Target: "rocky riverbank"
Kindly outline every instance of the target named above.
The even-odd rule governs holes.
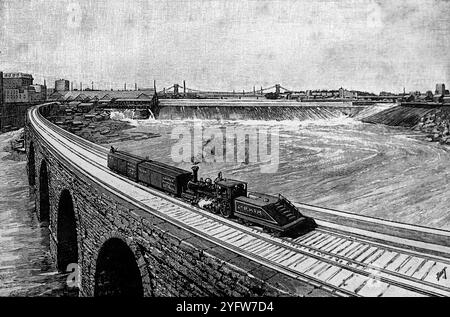
[[[86,119],[79,127],[79,129],[72,130],[71,132],[85,139],[97,144],[108,144],[120,142],[133,141],[141,140],[161,136],[158,134],[147,132],[128,131],[136,127],[126,121],[107,119],[108,120],[94,122]]]
[[[378,124],[382,124],[390,126],[395,126],[408,127],[416,131],[420,131],[426,134],[426,139],[431,142],[439,142],[442,144],[450,144],[450,107],[415,106],[408,106],[401,105],[388,109],[387,109],[361,119],[362,122]]]
[[[151,138],[160,136],[159,134],[133,131],[127,132],[136,127],[128,121],[112,118],[110,111],[104,111],[94,108],[87,112],[82,112],[75,108],[64,105],[57,108],[53,109],[48,118],[55,124],[68,131],[96,144],[106,144]]]
[[[26,153],[24,147],[23,128],[19,129],[20,130],[5,133],[10,136],[9,140],[6,142],[6,146],[3,147],[3,152],[8,153],[2,157],[2,160],[8,160],[20,162],[22,161],[26,161]]]
[[[431,142],[438,142],[442,144],[450,144],[450,113],[449,109],[442,108],[440,109],[434,109],[428,113],[424,116],[420,118],[419,122],[414,128],[415,130],[423,132],[427,134],[427,140]]]

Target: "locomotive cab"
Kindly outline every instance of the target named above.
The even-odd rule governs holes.
[[[225,217],[231,217],[234,213],[234,198],[242,196],[247,196],[247,183],[240,181],[232,179],[222,179],[220,178],[215,180],[216,190],[216,198],[219,203],[219,207],[221,214]]]

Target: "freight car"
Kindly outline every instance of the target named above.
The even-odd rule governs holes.
[[[221,172],[213,182],[210,178],[198,180],[198,166],[193,166],[191,172],[166,164],[131,154],[111,148],[108,157],[108,167],[115,172],[143,184],[165,192],[199,207],[227,218],[235,218],[244,223],[262,226],[265,230],[278,235],[297,235],[314,229],[316,225],[314,220],[301,214],[299,210],[286,198],[280,194],[277,196],[259,193],[248,193],[247,188],[247,183],[237,180],[223,178]]]
[[[186,185],[192,176],[189,172],[157,161],[145,160],[145,161],[138,163],[137,172],[138,177],[137,180],[138,181],[162,190],[179,197],[186,188]]]

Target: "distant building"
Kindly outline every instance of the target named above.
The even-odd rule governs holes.
[[[4,103],[28,102],[28,94],[27,92],[28,86],[33,84],[33,79],[32,75],[18,72],[16,73],[3,73],[2,78],[3,76],[3,99]]]
[[[59,92],[68,91],[70,90],[70,82],[68,80],[62,79],[60,79],[55,81],[55,91]]]
[[[5,103],[18,103],[37,102],[46,100],[46,91],[45,86],[41,85],[32,85],[23,88],[15,89],[5,89]]]
[[[435,93],[437,95],[439,95],[443,96],[445,93],[445,84],[441,83],[440,84],[436,84],[436,88]]]
[[[3,99],[4,103],[8,103],[27,102],[28,100],[28,87],[33,84],[33,79],[32,75],[18,72],[16,73],[3,73]]]
[[[443,103],[446,104],[450,104],[450,96],[447,96],[443,97]]]
[[[443,102],[443,99],[444,95],[439,94],[435,94],[433,98],[433,101],[439,103]]]
[[[2,88],[3,86],[3,103],[22,103],[44,101],[46,100],[46,87],[43,85],[34,85],[32,75],[23,73],[3,73],[2,77],[3,83]]]
[[[7,103],[12,103],[23,102],[23,100],[27,101],[27,96],[25,92],[25,89],[21,88],[19,89],[5,89],[4,94],[5,92],[4,98],[4,102]]]
[[[64,100],[64,95],[60,92],[55,91],[50,94],[49,94],[47,99],[50,101],[57,101]]]
[[[3,85],[4,89],[19,89],[27,87],[33,84],[33,79],[32,75],[18,72],[19,73],[3,73]]]
[[[46,86],[37,84],[29,86],[28,93],[29,91],[29,100],[30,102],[45,101],[47,97],[47,91]]]
[[[358,94],[351,91],[350,91],[341,87],[339,90],[339,98],[344,99],[349,99],[356,98]]]

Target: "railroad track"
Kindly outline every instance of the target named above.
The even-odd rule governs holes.
[[[148,187],[143,186],[114,173],[107,168],[106,163],[108,150],[78,137],[52,124],[42,117],[36,108],[29,113],[35,129],[49,145],[64,155],[74,166],[97,182],[141,208],[193,233],[264,265],[288,275],[331,291],[340,296],[450,296],[450,280],[436,278],[437,274],[450,265],[450,259],[428,255],[373,242],[346,234],[319,228],[303,236],[294,239],[273,237],[256,228],[248,227],[205,211]]]

